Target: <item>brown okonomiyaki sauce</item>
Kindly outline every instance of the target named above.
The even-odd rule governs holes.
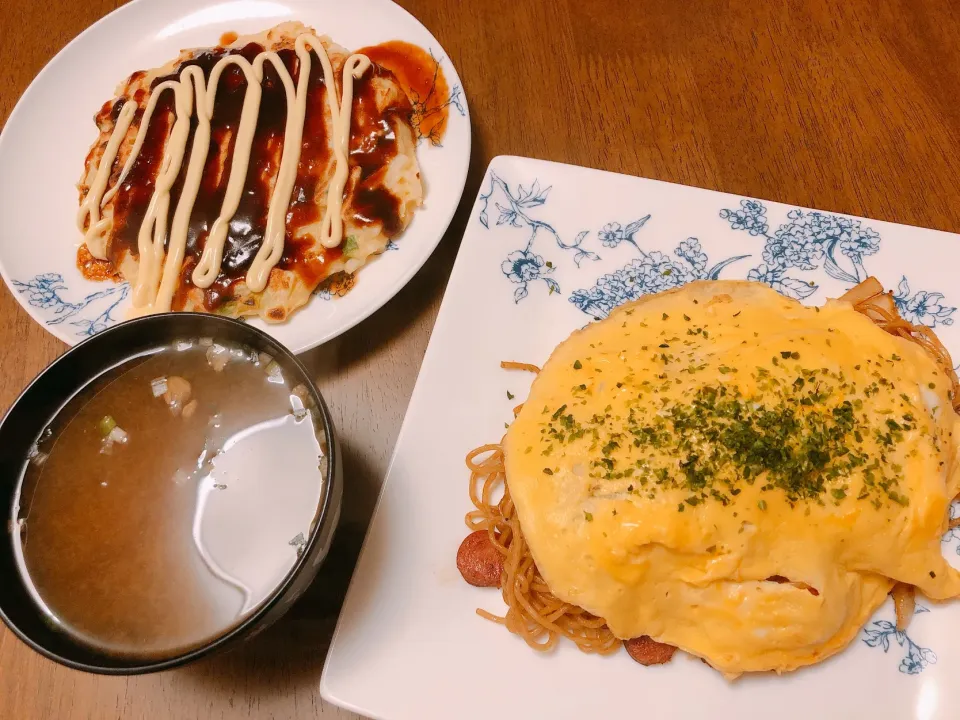
[[[43,431],[25,465],[12,512],[19,531],[12,538],[20,572],[38,606],[53,625],[81,644],[110,655],[143,659],[166,659],[196,648],[227,632],[260,608],[296,565],[317,518],[326,489],[327,452],[321,416],[308,390],[274,359],[248,348],[195,340],[177,343],[127,359],[93,380],[66,403]]]
[[[368,56],[372,62],[392,72],[410,99],[412,112],[410,119],[416,138],[427,138],[436,144],[441,141],[445,132],[449,111],[449,87],[439,62],[429,53],[420,47],[400,40],[394,40],[356,51]]]
[[[349,145],[350,178],[344,193],[353,197],[345,211],[358,223],[379,223],[388,239],[401,233],[400,200],[383,186],[381,170],[398,154],[392,123],[395,117],[413,126],[415,137],[441,137],[448,112],[441,99],[447,98],[447,84],[436,62],[423,49],[397,40],[361,50],[374,64],[355,82]],[[261,103],[243,192],[238,210],[229,224],[219,276],[203,295],[205,310],[214,311],[237,298],[234,286],[243,281],[264,236],[268,209],[282,153],[287,109],[283,84],[271,63],[265,63]],[[331,161],[328,100],[322,67],[315,54],[311,65],[301,153],[286,220],[284,251],[276,269],[294,271],[309,287],[328,279],[328,266],[342,255],[346,237],[339,247],[317,251],[317,244],[305,228],[319,225],[322,216],[316,200],[324,192]],[[247,83],[242,70],[232,64],[221,75],[212,117],[210,146],[198,193],[190,217],[184,261],[171,309],[184,309],[189,291],[194,289],[191,276],[224,200]],[[107,249],[111,263],[118,269],[127,253],[138,256],[138,233],[154,190],[165,148],[174,122],[173,93],[161,95],[139,155],[117,193],[114,214],[114,238]],[[208,79],[212,68],[226,54],[239,54],[251,61],[265,49],[254,42],[239,48],[214,47],[183,62],[174,73],[154,80],[151,89],[165,80],[176,79],[187,66],[198,66]],[[373,78],[392,73],[407,94],[378,109]],[[171,225],[189,165],[185,161],[170,194],[167,228]],[[299,79],[299,60],[292,48],[277,52],[296,84]],[[115,120],[126,98],[105,104],[97,116],[98,124]],[[78,266],[89,279],[102,279],[104,271],[78,258]],[[139,90],[135,99],[140,103],[130,133],[138,128],[148,93]],[[184,157],[189,157],[197,124],[194,117]],[[109,186],[118,180],[121,165],[117,161]],[[231,33],[220,39],[226,45]]]

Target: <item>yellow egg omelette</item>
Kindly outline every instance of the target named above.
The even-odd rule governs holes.
[[[960,489],[957,455],[958,419],[950,400],[951,380],[919,344],[888,334],[843,300],[808,308],[755,282],[697,282],[622,307],[559,344],[539,375],[503,443],[507,483],[527,542],[543,578],[557,597],[605,619],[615,636],[625,639],[646,635],[694,654],[729,676],[752,671],[788,671],[823,660],[848,645],[898,581],[913,585],[934,601],[960,595],[960,576],[940,553],[950,503]]]

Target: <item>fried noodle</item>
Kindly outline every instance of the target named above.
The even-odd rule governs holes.
[[[874,277],[870,277],[844,294],[838,299],[851,303],[856,311],[871,319],[876,325],[888,333],[916,343],[928,353],[946,375],[951,384],[949,395],[955,411],[960,411],[960,394],[958,388],[960,381],[954,368],[949,352],[929,327],[910,323],[900,316],[891,293],[884,290],[880,282]]]
[[[475,449],[467,455],[466,462],[471,473],[470,496],[476,509],[466,515],[467,526],[473,531],[486,530],[492,543],[503,556],[504,562],[501,584],[503,599],[507,607],[506,616],[500,617],[483,610],[477,611],[482,617],[504,625],[511,632],[523,638],[530,647],[540,651],[550,650],[562,636],[572,640],[583,652],[609,654],[617,651],[622,644],[606,626],[605,621],[590,614],[578,606],[563,602],[554,596],[540,574],[524,537],[506,484],[502,450],[500,444],[490,444]]]

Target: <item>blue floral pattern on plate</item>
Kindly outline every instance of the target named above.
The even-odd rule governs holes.
[[[897,630],[896,622],[888,620],[874,620],[864,631],[863,642],[870,647],[882,647],[886,654],[890,649],[892,640],[896,642],[898,646],[906,650],[906,654],[901,660],[899,667],[901,673],[912,675],[920,674],[928,665],[936,664],[938,658],[933,650],[921,646],[911,639],[906,632]],[[917,604],[915,608],[915,614],[928,613],[929,609],[921,605]]]
[[[675,259],[658,251],[645,252],[633,243],[640,257],[615,272],[601,276],[592,288],[574,291],[569,300],[585,313],[596,319],[603,319],[615,307],[625,302],[635,300],[644,295],[674,288],[696,279],[717,279],[726,266],[748,257],[744,255],[729,257],[708,268],[708,258],[697,237],[691,237],[679,243],[673,252]]]
[[[764,283],[786,296],[803,301],[818,291],[824,274],[850,288],[870,276],[866,266],[881,247],[881,234],[857,219],[795,208],[787,210],[785,220],[772,231],[767,208],[762,202],[742,198],[738,207],[719,209],[718,218],[726,221],[726,231],[740,231],[763,243],[753,254],[724,254],[713,262],[697,237],[686,237],[668,253],[648,247],[641,232],[653,216],[626,209],[624,215],[638,219],[622,223],[623,217],[601,224],[591,243],[591,230],[579,229],[572,240],[564,240],[564,234],[542,214],[552,188],[535,179],[528,185],[512,184],[491,169],[479,201],[478,221],[487,230],[512,228],[523,231],[524,242],[506,255],[499,270],[514,287],[513,298],[516,304],[527,298],[532,287],[542,282],[549,295],[562,294],[560,283],[554,276],[559,258],[572,257],[571,269],[580,277],[601,257],[598,253],[628,250],[634,257],[618,269],[595,277],[594,285],[572,291],[567,300],[593,319],[602,319],[620,304],[701,279],[718,279],[729,265],[752,259],[736,276]],[[955,309],[941,292],[914,288],[903,274],[892,296],[900,314],[912,323],[933,327],[953,325]],[[872,620],[863,632],[863,643],[889,651],[892,642],[906,651],[898,670],[912,676],[938,661],[934,650],[922,646],[888,619]],[[960,527],[946,533],[943,541],[960,540]],[[960,503],[951,507],[951,517],[960,516]],[[927,607],[916,605],[916,614],[930,612]],[[548,254],[552,247],[564,252]]]
[[[765,238],[761,263],[748,272],[748,279],[765,283],[787,296],[802,300],[816,292],[818,286],[814,281],[797,278],[795,273],[818,270],[821,265],[828,276],[852,286],[866,279],[869,275],[865,268],[865,259],[879,251],[881,240],[879,233],[862,225],[862,221],[820,212],[794,209],[787,213],[787,222],[782,224],[770,235],[766,207],[759,201],[743,199],[739,208],[720,210],[720,217],[728,221],[730,228]],[[951,316],[957,308],[946,305],[943,293],[921,290],[911,294],[907,278],[903,276],[894,295],[894,300],[902,316],[912,322],[930,327],[953,324]]]
[[[881,236],[859,220],[816,211],[790,209],[785,220],[771,234],[766,205],[759,201],[743,198],[737,208],[719,210],[719,216],[733,229],[763,240],[759,261],[746,272],[747,279],[764,283],[786,296],[803,301],[819,289],[817,282],[801,275],[820,270],[850,287],[867,278],[866,259],[880,251]],[[726,266],[753,257],[747,254],[729,256],[711,264],[697,237],[689,237],[674,248],[672,255],[642,247],[636,236],[652,217],[648,214],[622,225],[618,220],[605,223],[595,232],[601,248],[611,250],[628,245],[638,256],[618,270],[598,277],[592,287],[574,290],[568,301],[595,319],[605,318],[614,307],[647,294],[670,289],[698,279],[718,279]],[[550,294],[562,294],[559,282],[552,276],[557,265],[536,250],[537,236],[548,235],[559,249],[572,252],[575,268],[582,269],[584,260],[601,260],[600,255],[584,246],[591,232],[581,229],[571,241],[564,241],[556,227],[532,212],[546,204],[551,187],[542,188],[538,180],[513,186],[491,169],[485,192],[480,193],[478,218],[483,227],[490,230],[491,201],[498,214],[495,225],[526,230],[526,244],[507,254],[501,265],[501,273],[514,285],[514,300],[517,304],[528,296],[531,284],[542,281]],[[893,298],[904,319],[931,327],[952,325],[955,307],[948,304],[943,293],[926,290],[912,291],[907,276],[902,276]]]
[[[422,129],[423,121],[441,112],[446,108],[452,107],[456,109],[460,116],[466,116],[466,111],[462,95],[462,88],[458,85],[452,86],[445,98],[435,97],[437,80],[444,57],[437,60],[432,49],[428,51],[434,63],[433,81],[426,96],[421,98],[418,92],[414,91],[411,100],[412,109],[409,118],[412,127],[418,144],[425,139],[429,140],[432,145],[438,147],[442,146],[439,126],[432,127],[425,133]]]
[[[24,295],[29,305],[53,316],[44,322],[48,325],[57,325],[67,322],[77,328],[76,335],[83,337],[90,336],[105,329],[119,319],[115,314],[116,309],[129,293],[129,285],[125,283],[111,286],[88,295],[76,302],[67,301],[60,295],[69,289],[60,273],[46,273],[37,275],[27,282],[13,280],[13,286]]]
[[[916,324],[921,324],[932,328],[938,325],[948,326],[953,324],[952,314],[957,309],[945,304],[943,294],[938,292],[919,291],[911,294],[907,278],[903,276],[893,297],[901,316]]]
[[[513,189],[492,170],[489,175],[489,190],[480,195],[481,209],[478,220],[489,230],[489,202],[498,190],[504,204],[495,201],[494,205],[499,214],[495,226],[505,225],[527,230],[527,238],[525,246],[509,254],[501,265],[502,272],[510,281],[518,285],[514,292],[515,303],[528,296],[530,282],[543,281],[550,294],[561,292],[559,283],[548,276],[554,272],[554,263],[533,252],[538,236],[550,236],[561,250],[574,252],[574,263],[579,267],[584,259],[599,260],[600,256],[583,248],[582,243],[590,232],[586,230],[580,231],[572,241],[564,242],[557,230],[550,224],[531,216],[532,210],[545,204],[551,188],[542,188],[536,179],[527,189],[520,185]]]
[[[763,262],[750,270],[748,279],[763,282],[789,297],[803,299],[816,292],[818,285],[795,277],[790,271],[810,271],[819,269],[821,261],[828,276],[854,285],[868,276],[863,267],[864,257],[877,253],[880,243],[879,234],[870,228],[863,228],[860,221],[819,212],[794,209],[787,213],[787,221],[770,235],[766,207],[759,201],[743,199],[739,208],[720,210],[720,217],[728,221],[732,229],[748,232],[752,236],[763,237],[765,242],[761,255]],[[842,267],[837,257],[838,251],[848,268]]]
[[[74,318],[69,324],[78,328],[76,336],[87,337],[103,330],[121,318],[115,312],[118,306],[129,295],[129,284],[123,283],[88,295],[77,303],[68,302],[59,295],[68,288],[62,275],[58,273],[43,273],[27,281],[12,280],[13,287],[25,296],[27,303],[38,310],[50,311],[53,317],[44,323],[48,325],[57,325]],[[331,300],[338,295],[325,289],[316,291],[315,295],[323,300]],[[401,248],[395,241],[389,241],[384,251],[396,251]],[[97,302],[104,299],[104,303]]]
[[[960,526],[949,529],[942,539],[942,543],[950,543],[954,541],[958,541],[955,550],[956,554],[960,556]],[[949,509],[949,516],[952,521],[960,517],[960,502],[954,502]]]

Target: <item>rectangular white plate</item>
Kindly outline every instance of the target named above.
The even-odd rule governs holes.
[[[906,635],[894,631],[892,604],[885,604],[848,649],[826,663],[785,676],[753,676],[731,683],[700,662],[680,654],[668,665],[644,669],[622,653],[604,658],[584,655],[569,643],[548,655],[536,653],[502,628],[476,616],[476,607],[501,611],[499,591],[469,587],[455,569],[456,549],[467,532],[462,517],[470,509],[464,456],[472,447],[500,440],[514,405],[526,396],[531,377],[499,369],[501,359],[542,363],[557,343],[617,303],[700,277],[749,278],[768,282],[781,292],[817,305],[873,274],[893,290],[903,316],[934,327],[955,356],[960,356],[954,303],[960,303],[954,270],[960,257],[957,235],[837,215],[660,182],[523,158],[499,157],[492,161],[471,216],[324,671],[321,692],[326,700],[382,720],[580,718],[584,717],[727,718],[893,717],[926,720],[960,714],[960,603],[936,607],[924,600]],[[958,537],[947,537],[943,551],[960,566]]]

